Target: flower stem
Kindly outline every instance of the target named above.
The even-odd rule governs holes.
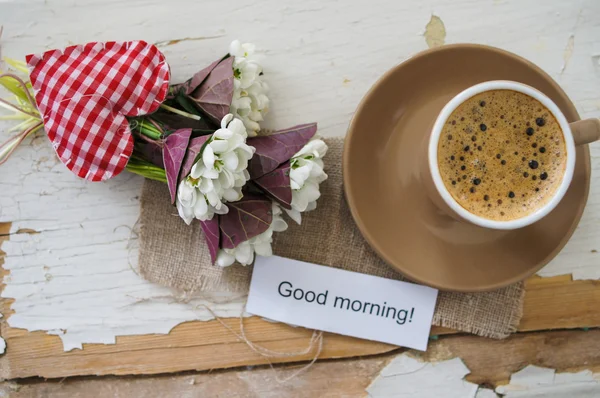
[[[0,120],[23,120],[31,118],[30,116],[23,114],[16,114],[12,115],[6,115],[0,116]]]
[[[40,122],[40,120],[38,119],[33,118],[29,118],[24,121],[15,126],[14,126],[8,130],[9,132],[18,131],[23,131],[36,124]]]
[[[171,112],[179,115],[185,117],[195,120],[201,120],[201,116],[191,114],[187,112],[174,108],[163,103],[163,104],[160,105],[160,107]]]
[[[131,157],[127,165],[126,169],[131,172],[142,176],[146,178],[166,183],[167,182],[165,170],[150,163],[137,158]]]
[[[18,76],[12,73],[2,73],[0,70],[0,85],[15,95],[16,103],[13,103],[3,98],[0,98],[0,107],[15,112],[13,115],[0,116],[0,120],[18,120],[21,122],[7,131],[9,132],[17,131],[19,132],[0,145],[0,165],[6,162],[10,156],[23,141],[27,137],[33,134],[44,127],[44,123],[42,117],[37,108],[35,100],[30,90],[31,85],[28,79],[25,81]],[[28,72],[24,63],[12,60],[8,60],[9,64],[21,71]]]
[[[43,123],[39,121],[39,123],[12,137],[1,145],[0,146],[0,165],[5,163],[13,152],[24,139],[28,136],[34,133],[43,127]]]
[[[161,139],[163,133],[152,124],[147,122],[143,119],[141,119],[136,127],[139,132],[145,136],[152,139],[153,140],[157,140]]]
[[[39,114],[35,114],[27,111],[5,100],[1,98],[0,99],[0,107],[3,107],[9,110],[22,113],[32,117],[37,118],[39,117]]]
[[[29,71],[25,62],[8,58],[4,58],[5,62],[21,72],[29,75]]]
[[[4,87],[23,100],[35,107],[36,103],[29,90],[26,82],[25,82],[18,76],[14,74],[10,73],[0,73],[0,82]],[[12,84],[7,81],[7,79],[11,79],[14,81]]]

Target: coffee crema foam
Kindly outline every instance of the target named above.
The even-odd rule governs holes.
[[[438,144],[438,165],[443,182],[452,196],[463,208],[476,215],[490,220],[505,221],[522,218],[542,207],[553,197],[561,183],[566,168],[567,152],[562,130],[552,113],[537,100],[525,94],[510,90],[491,90],[474,96],[462,103],[450,116],[444,126]]]

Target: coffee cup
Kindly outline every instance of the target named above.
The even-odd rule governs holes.
[[[468,88],[451,99],[439,113],[425,146],[423,180],[432,201],[443,211],[454,219],[486,228],[501,230],[511,230],[531,225],[547,215],[560,203],[568,189],[572,179],[576,160],[576,146],[587,144],[600,139],[600,119],[590,119],[569,123],[557,105],[545,95],[533,87],[513,81],[488,81]],[[476,98],[496,98],[493,108],[483,100],[473,103]],[[454,120],[460,112],[473,112],[458,120]],[[490,128],[484,122],[485,118],[488,124],[492,120]]]

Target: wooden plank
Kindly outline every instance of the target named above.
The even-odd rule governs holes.
[[[518,333],[504,340],[494,340],[468,335],[446,337],[431,345],[426,353],[418,356],[425,361],[436,361],[459,357],[472,372],[465,379],[474,383],[494,386],[507,384],[511,374],[520,370],[530,364],[542,367],[553,368],[560,372],[575,372],[586,369],[596,372],[600,372],[600,329],[590,330],[552,331],[522,333]]]
[[[597,27],[591,15],[597,15],[598,1],[584,1],[577,7],[560,0],[550,0],[544,9],[517,1],[491,2],[468,1],[452,7],[440,0],[431,1],[431,7],[416,7],[409,2],[390,2],[384,7],[374,7],[368,3],[340,9],[335,2],[292,2],[265,0],[260,9],[270,9],[255,24],[259,8],[238,3],[186,1],[170,9],[180,23],[164,23],[161,1],[120,2],[80,1],[77,8],[69,4],[24,4],[0,14],[0,25],[4,25],[3,54],[14,58],[78,42],[119,38],[142,38],[150,42],[161,42],[172,69],[180,81],[223,53],[235,32],[243,40],[255,40],[266,64],[275,112],[269,116],[269,127],[283,127],[306,121],[306,115],[318,122],[323,136],[342,136],[360,98],[380,75],[397,63],[425,47],[432,31],[428,30],[424,38],[413,33],[424,30],[433,10],[448,32],[448,42],[474,40],[502,47],[527,57],[550,73],[575,101],[583,117],[599,116],[596,63],[598,57],[594,39]],[[39,241],[23,241],[5,248],[14,259],[26,252],[31,273],[22,273],[22,279],[33,284],[46,277],[43,267],[49,265],[48,278],[70,258],[70,282],[61,286],[94,286],[107,265],[121,278],[129,272],[128,227],[133,226],[138,215],[139,180],[125,174],[104,184],[91,184],[75,179],[58,161],[44,134],[40,134],[29,147],[19,149],[8,164],[1,184],[2,221],[13,220],[21,233],[40,231]],[[7,338],[8,353],[0,359],[0,373],[10,376],[86,374],[146,374],[267,362],[232,337],[218,322],[193,322],[180,325],[168,335],[149,335],[118,338],[116,345],[87,344],[84,351],[63,352],[59,337],[10,329],[5,319],[0,322],[0,332]],[[598,287],[592,282],[571,282],[569,278],[560,277],[533,281],[529,285],[521,329],[598,327]],[[592,270],[597,263],[597,248],[600,180],[594,179],[585,218],[567,247],[544,271],[567,270],[572,263]],[[268,346],[297,352],[305,347],[311,332],[249,319],[250,337]],[[395,348],[328,334],[322,358],[373,354]],[[117,294],[114,285],[105,284],[92,302],[98,306]],[[228,15],[213,26],[196,25],[197,15]],[[133,329],[150,333],[161,329],[140,315]],[[120,297],[137,294],[138,280],[120,286]],[[59,309],[73,317],[86,315],[94,305],[86,304],[71,312],[63,306]],[[597,172],[600,146],[591,146],[593,167]],[[120,315],[121,303],[103,309]],[[18,303],[36,309],[27,299],[27,290]],[[121,327],[124,318],[114,317],[107,322]],[[9,315],[9,301],[2,302],[2,314]],[[86,324],[82,330],[89,335],[98,331]],[[54,277],[46,286],[56,288],[60,278]],[[39,319],[24,310],[22,320]],[[76,276],[74,272],[87,267],[89,274]],[[285,361],[304,360],[308,356],[294,356]],[[575,50],[565,51],[567,43],[576,43]],[[38,322],[20,325],[43,329]],[[105,19],[123,22],[105,26]],[[73,359],[81,368],[67,368]],[[433,334],[450,333],[434,327]],[[505,29],[484,29],[491,24]],[[480,14],[490,15],[489,19],[478,18]],[[23,26],[27,26],[27,35],[22,34]],[[47,296],[36,296],[42,303]]]
[[[8,351],[0,363],[1,367],[11,369],[5,378],[26,377],[36,375],[50,378],[86,374],[153,374],[195,369],[199,370],[269,363],[266,359],[252,351],[245,343],[240,342],[218,322],[213,321],[208,323],[194,322],[180,325],[167,335],[130,336],[119,338],[116,345],[85,345],[84,350],[62,351],[62,344],[57,337],[38,332],[31,333],[13,330],[6,336]],[[307,347],[311,333],[304,329],[266,322],[255,318],[245,321],[248,337],[254,342],[271,350],[282,352],[302,351]],[[360,356],[389,351],[393,346],[341,336],[325,335],[321,358],[333,358],[346,357],[349,353]],[[314,356],[314,350],[310,353],[271,360],[275,362],[284,362],[308,360]],[[230,319],[225,322],[235,329],[239,321]]]
[[[267,364],[268,360],[254,352],[216,320],[205,322],[188,322],[177,326],[167,335],[118,336],[116,345],[85,344],[83,350],[64,352],[60,338],[40,332],[29,333],[24,330],[9,328],[3,318],[1,332],[7,343],[7,352],[0,360],[0,376],[7,378],[38,376],[50,378],[80,375],[105,375],[150,374],[234,367],[245,365]],[[565,329],[591,327],[600,327],[600,283],[596,281],[572,281],[568,275],[550,278],[532,277],[527,283],[523,318],[519,330],[527,331],[557,328]],[[288,352],[302,351],[307,347],[312,332],[302,328],[296,328],[255,318],[245,319],[247,335],[250,340],[273,350]],[[373,355],[395,350],[395,346],[326,333],[320,359]],[[274,363],[304,361],[312,358],[313,352],[309,354],[270,359]],[[222,321],[239,333],[239,319],[229,318]],[[448,329],[433,327],[433,335],[454,333]]]
[[[591,15],[598,15],[598,1],[586,0],[576,7],[562,0],[546,0],[544,10],[518,1],[467,1],[452,5],[442,0],[432,0],[428,7],[416,7],[413,1],[387,1],[382,8],[359,2],[341,10],[337,2],[263,0],[260,7],[249,7],[240,0],[229,3],[186,0],[164,11],[161,0],[143,0],[132,2],[109,2],[98,0],[78,0],[75,8],[68,2],[23,2],[0,13],[0,25],[4,26],[2,54],[20,60],[26,55],[85,41],[125,38],[159,42],[173,71],[173,82],[181,81],[226,52],[232,38],[256,42],[258,55],[264,65],[274,112],[267,116],[265,128],[281,128],[309,121],[318,121],[320,133],[327,137],[343,136],[358,102],[375,80],[394,65],[423,49],[435,38],[429,22],[435,21],[447,31],[447,42],[476,41],[498,46],[526,57],[548,71],[574,100],[584,117],[598,116],[599,93],[595,41],[597,27]],[[107,341],[118,335],[166,332],[172,325],[199,317],[182,306],[166,304],[164,289],[144,283],[128,265],[138,254],[129,248],[130,230],[138,218],[141,179],[125,173],[102,184],[90,184],[73,176],[58,160],[44,133],[40,133],[31,143],[19,149],[4,167],[0,197],[2,221],[13,221],[13,230],[39,230],[39,235],[19,234],[2,248],[10,254],[5,265],[14,269],[5,292],[16,298],[20,318],[12,318],[13,325],[31,330],[69,329],[64,338],[69,346]],[[593,267],[597,257],[590,252],[600,237],[597,221],[600,207],[599,180],[594,179],[586,214],[573,239],[553,264]],[[229,15],[210,25],[195,23],[199,15]],[[564,46],[576,32],[575,49],[565,61]],[[598,143],[592,147],[594,172],[598,169]],[[484,29],[491,23],[477,16],[487,14],[500,29]],[[178,23],[163,23],[166,15],[177,17]],[[90,315],[90,308],[102,316],[79,322]],[[105,25],[105,20],[122,22]],[[144,305],[128,305],[137,300]]]
[[[571,275],[562,275],[549,278],[533,277],[526,281],[526,293],[524,305],[524,314],[519,327],[519,331],[526,331],[550,329],[566,329],[580,327],[598,327],[600,323],[600,280],[581,280],[573,281]]]
[[[0,359],[1,377],[8,378],[35,376],[60,377],[89,374],[152,374],[197,369],[229,368],[237,366],[268,363],[266,359],[253,352],[217,321],[184,323],[178,326],[168,335],[119,336],[115,345],[88,344],[83,351],[77,350],[65,353],[59,338],[40,332],[29,333],[25,331],[8,327],[4,317],[0,330],[8,345],[7,354]],[[600,283],[596,281],[572,281],[570,275],[550,278],[534,277],[527,281],[524,314],[519,330],[525,331],[559,328],[600,327],[600,314],[595,310],[600,304]],[[252,318],[245,321],[249,339],[270,349],[288,352],[301,351],[307,347],[311,332],[301,328],[296,328]],[[320,358],[333,358],[371,355],[386,352],[397,348],[390,345],[327,334]],[[312,353],[271,360],[274,362],[286,362],[312,359]],[[224,319],[225,324],[239,331],[239,319]],[[2,300],[3,313],[10,317],[10,300]],[[454,332],[448,329],[434,327],[431,334],[446,334]],[[0,227],[0,236],[8,233],[9,223],[2,223]]]
[[[35,379],[0,384],[0,393],[15,398],[46,396],[59,397],[87,397],[92,390],[95,397],[134,396],[236,396],[287,397],[365,397],[365,389],[398,352],[368,358],[318,362],[286,383],[278,382],[299,369],[301,365],[278,365],[273,369],[262,367],[250,369],[245,368],[223,371],[187,372],[183,374],[146,377],[91,377],[41,382]],[[600,373],[600,330],[587,331],[558,331],[517,334],[505,340],[498,341],[472,336],[447,336],[431,343],[427,354],[419,359],[437,361],[460,357],[471,371],[465,380],[488,387],[494,387],[507,383],[511,374],[530,364],[551,368],[559,372],[573,372],[585,369]]]

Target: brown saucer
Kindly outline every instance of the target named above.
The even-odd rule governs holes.
[[[552,260],[570,238],[580,219],[587,199],[590,182],[590,158],[588,145],[578,147],[575,171],[569,191],[556,209],[542,220],[528,227],[512,231],[494,231],[458,222],[440,212],[431,202],[422,188],[419,172],[418,149],[427,137],[440,110],[453,96],[470,86],[488,80],[511,80],[528,84],[543,92],[557,104],[570,122],[580,120],[576,109],[561,88],[542,70],[528,61],[506,51],[481,45],[458,44],[445,46],[420,53],[387,72],[370,90],[360,104],[350,125],[345,144],[343,163],[345,193],[353,216],[362,234],[378,254],[389,264],[411,279],[440,289],[467,292],[493,290],[521,280],[531,275]]]

